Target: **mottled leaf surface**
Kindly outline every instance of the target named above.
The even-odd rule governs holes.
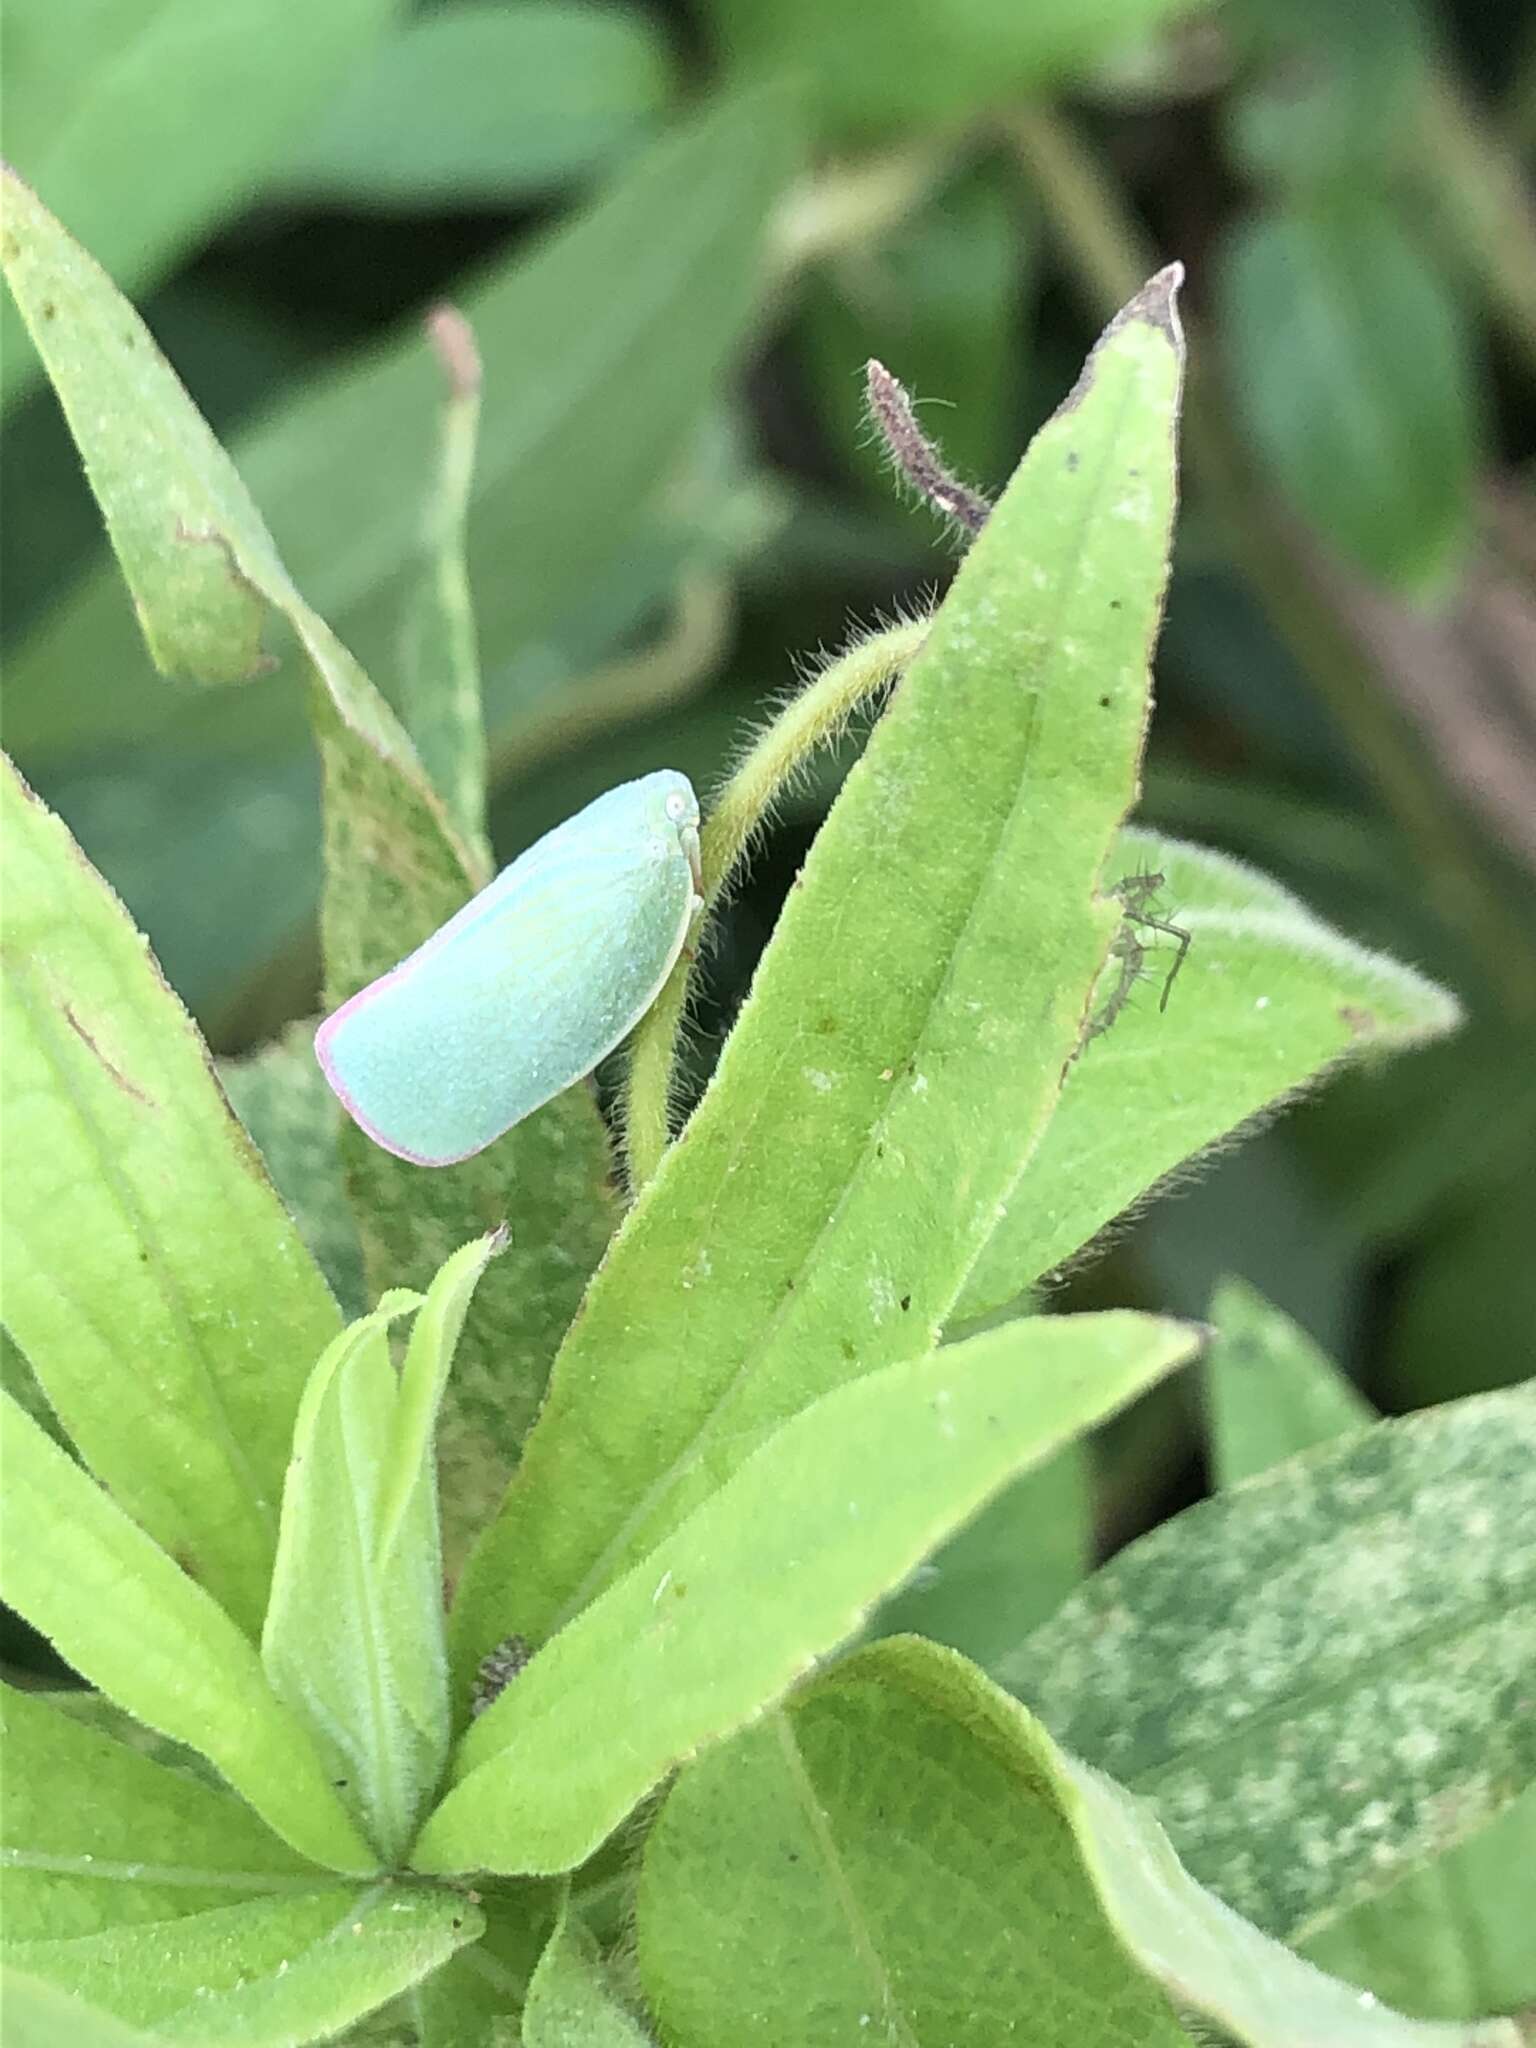
[[[1462,2020],[1536,2007],[1536,1942],[1532,1942],[1528,1873],[1536,1870],[1536,1786],[1532,1786],[1484,1828],[1428,1864],[1408,1874],[1380,1896],[1361,1903],[1303,1942],[1303,1951],[1320,1966],[1407,2010],[1438,2018]]]
[[[1536,1777],[1536,1390],[1528,1385],[1389,1422],[1304,1455],[1187,1511],[1118,1555],[996,1671],[1068,1745],[1151,1801],[1191,1871],[1241,1912],[1284,1937],[1319,1925],[1487,1821]]]

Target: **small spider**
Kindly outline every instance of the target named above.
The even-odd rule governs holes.
[[[1154,913],[1156,894],[1164,886],[1165,877],[1160,871],[1125,876],[1108,892],[1123,904],[1124,918],[1109,951],[1109,959],[1117,964],[1118,971],[1113,988],[1086,1029],[1085,1043],[1111,1028],[1127,1006],[1134,987],[1144,975],[1148,949],[1140,932],[1160,932],[1175,939],[1178,951],[1165,978],[1158,1009],[1165,1013],[1173,985],[1193,939],[1189,931]]]

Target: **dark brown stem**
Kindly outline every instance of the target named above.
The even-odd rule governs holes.
[[[937,447],[922,433],[908,392],[881,363],[873,359],[865,366],[869,412],[896,468],[926,501],[972,537],[981,530],[992,508],[986,498],[966,486],[948,470]]]

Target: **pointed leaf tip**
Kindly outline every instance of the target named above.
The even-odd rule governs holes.
[[[1183,263],[1175,260],[1153,275],[1142,288],[1117,311],[1096,340],[1071,391],[1058,409],[1056,418],[1073,413],[1095,383],[1103,352],[1115,344],[1133,326],[1151,327],[1171,345],[1182,376],[1186,345],[1176,303],[1185,275]]]

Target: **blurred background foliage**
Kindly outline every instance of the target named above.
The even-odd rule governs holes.
[[[1524,167],[1536,130],[1536,35],[1519,0],[1029,0],[633,0],[447,0],[414,8],[387,0],[9,0],[4,45],[6,153],[136,301],[253,488],[298,582],[393,694],[409,687],[404,601],[423,547],[441,378],[421,317],[445,295],[471,315],[484,363],[483,427],[470,534],[502,860],[610,782],[667,762],[714,786],[743,731],[818,649],[941,588],[955,557],[925,511],[901,503],[862,422],[861,365],[875,353],[907,384],[959,470],[996,490],[1110,310],[1165,259],[1184,260],[1193,357],[1182,516],[1143,812],[1151,823],[1253,859],[1348,932],[1422,966],[1461,993],[1470,1022],[1442,1048],[1346,1078],[1149,1210],[1060,1299],[1203,1309],[1221,1272],[1241,1273],[1294,1315],[1390,1411],[1510,1381],[1536,1364],[1536,509],[1536,223]],[[165,685],[150,670],[62,422],[9,307],[3,334],[6,736],[17,759],[124,897],[220,1052],[249,1049],[317,1005],[318,806],[294,655],[234,689]],[[785,809],[716,952],[695,1063],[704,1072],[839,773],[835,761]],[[1203,1482],[1179,1395],[1142,1408],[1106,1447],[1105,1532],[1120,1536]]]

